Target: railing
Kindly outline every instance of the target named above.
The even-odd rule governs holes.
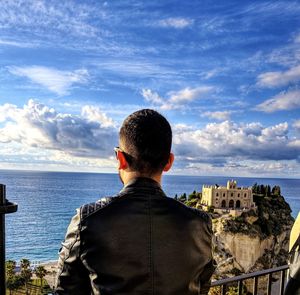
[[[219,280],[212,282],[211,287],[215,287],[220,286],[222,295],[226,295],[227,290],[229,286],[236,285],[237,283],[237,294],[242,295],[243,293],[243,282],[246,280],[251,279],[253,280],[252,285],[252,291],[253,295],[258,295],[258,281],[259,277],[267,276],[267,289],[266,287],[267,293],[265,294],[270,295],[275,293],[272,290],[272,274],[276,273],[280,273],[280,285],[278,294],[283,295],[285,283],[286,271],[288,269],[288,265],[278,267],[274,268],[255,272],[234,277],[225,279]]]

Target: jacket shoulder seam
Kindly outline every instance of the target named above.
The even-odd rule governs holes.
[[[104,197],[94,202],[83,205],[80,209],[80,217],[81,221],[82,221],[94,213],[104,208],[110,204],[115,198],[116,197]]]

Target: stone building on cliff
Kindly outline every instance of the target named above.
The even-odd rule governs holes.
[[[227,182],[227,187],[223,186],[215,185],[212,186],[208,185],[203,185],[202,190],[202,195],[201,204],[204,209],[213,208],[215,212],[222,213],[228,213],[234,216],[238,216],[243,212],[252,209],[256,209],[255,204],[253,201],[252,187],[237,187],[237,182],[233,180]]]

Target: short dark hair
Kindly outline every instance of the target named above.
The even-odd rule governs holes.
[[[130,168],[141,173],[152,174],[163,170],[168,161],[171,149],[172,141],[172,131],[169,123],[166,118],[156,111],[149,109],[142,109],[131,114],[125,119],[120,130],[120,141],[124,144],[125,156],[128,162]]]

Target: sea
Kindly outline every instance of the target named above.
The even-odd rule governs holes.
[[[0,183],[6,184],[7,200],[18,203],[18,209],[16,213],[6,215],[6,258],[18,261],[25,257],[34,263],[53,261],[57,259],[60,246],[71,218],[82,204],[92,202],[100,198],[114,195],[123,188],[117,174],[85,173],[53,172],[21,171],[0,170]],[[228,179],[235,179],[239,186],[251,186],[255,183],[273,186],[279,184],[283,196],[290,205],[293,217],[297,216],[300,209],[300,179],[231,177],[203,176],[192,176],[164,175],[162,183],[163,189],[169,197],[179,196],[184,193],[189,194],[194,191],[201,191],[203,184],[214,185],[212,184],[226,185]]]

